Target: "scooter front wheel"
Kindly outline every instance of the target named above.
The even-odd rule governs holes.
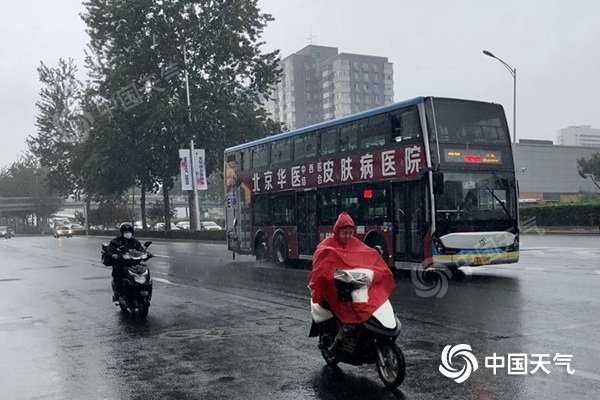
[[[145,303],[144,305],[143,303],[139,309],[139,315],[141,318],[145,318],[148,314],[149,310],[149,304]]]
[[[319,348],[321,349],[321,353],[327,365],[334,367],[340,362],[335,356],[329,349],[331,348],[334,339],[328,335],[324,335],[321,339],[321,344],[320,342]]]
[[[387,388],[396,388],[404,381],[406,369],[406,366],[403,352],[396,344],[383,344],[377,346],[377,368],[379,376],[382,381]]]

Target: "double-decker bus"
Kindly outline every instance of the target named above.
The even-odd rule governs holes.
[[[355,221],[357,237],[378,251],[390,267],[443,266],[455,269],[460,267],[518,262],[519,250],[518,196],[510,136],[503,107],[495,103],[438,97],[420,97],[227,148],[224,155],[227,232],[229,249],[235,253],[255,255],[257,259],[271,258],[280,265],[298,259],[310,259],[318,243],[331,233],[339,212],[346,210]]]

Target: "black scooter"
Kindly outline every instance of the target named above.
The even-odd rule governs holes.
[[[122,293],[117,293],[115,282],[112,280],[113,297],[115,304],[120,307],[122,311],[129,311],[143,318],[147,316],[149,309],[152,295],[153,283],[150,272],[144,263],[151,257],[147,252],[147,248],[153,243],[149,241],[144,243],[144,251],[132,250],[127,250],[122,247],[116,249],[120,256],[117,261],[121,262],[121,268],[125,269],[125,274],[122,284],[123,289]]]
[[[333,315],[325,303],[321,304],[311,303],[311,313],[313,317],[313,325],[309,336],[319,336],[318,346],[326,363],[331,366],[336,366],[339,362],[353,365],[376,364],[379,376],[386,387],[391,388],[396,388],[404,381],[406,369],[404,354],[396,343],[397,338],[401,332],[401,323],[395,315],[391,303],[387,299],[373,314],[367,321],[359,324],[343,324]],[[360,289],[360,285],[353,284],[345,291],[350,292]],[[360,272],[348,271],[349,274],[361,274]],[[360,281],[362,277],[356,277],[356,281]],[[338,285],[338,289],[343,285]]]

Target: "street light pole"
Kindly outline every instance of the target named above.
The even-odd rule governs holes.
[[[195,229],[200,231],[200,219],[199,204],[197,183],[196,179],[195,156],[194,142],[193,139],[190,142],[191,170],[193,194]],[[183,48],[183,52],[185,72],[185,79],[186,91],[188,114],[188,119],[191,127],[192,120],[191,113],[191,107],[189,85],[189,77],[188,73],[187,64],[186,47],[184,42]]]
[[[513,78],[513,143],[517,144],[516,143],[517,134],[516,133],[516,92],[517,72],[516,68],[513,68],[508,64],[501,59],[497,57],[492,53],[486,50],[483,50],[483,54],[487,56],[491,57],[499,61],[511,74]]]

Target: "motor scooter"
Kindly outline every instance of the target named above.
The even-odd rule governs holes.
[[[344,324],[334,316],[326,302],[316,303],[311,302],[311,314],[313,318],[313,325],[310,336],[319,336],[318,346],[326,363],[331,366],[335,366],[340,362],[352,365],[375,364],[380,378],[387,388],[396,388],[402,383],[405,377],[406,366],[403,352],[395,342],[401,332],[401,323],[395,315],[391,303],[387,299],[372,315],[368,320],[358,324]],[[356,297],[364,292],[369,280],[363,271],[345,270],[343,274],[335,274],[336,286],[341,297]]]
[[[144,262],[148,260],[152,256],[147,252],[147,248],[152,244],[152,241],[148,241],[143,244],[144,249],[141,251],[130,249],[128,250],[123,247],[116,248],[120,258],[114,261],[120,263],[120,268],[124,268],[125,272],[122,283],[122,292],[118,294],[114,280],[111,281],[115,305],[120,307],[122,311],[130,311],[135,315],[136,313],[143,318],[147,316],[149,309],[152,296],[153,286],[153,281],[150,275],[150,272]],[[103,260],[108,259],[104,256],[107,252],[107,245],[103,243]]]

